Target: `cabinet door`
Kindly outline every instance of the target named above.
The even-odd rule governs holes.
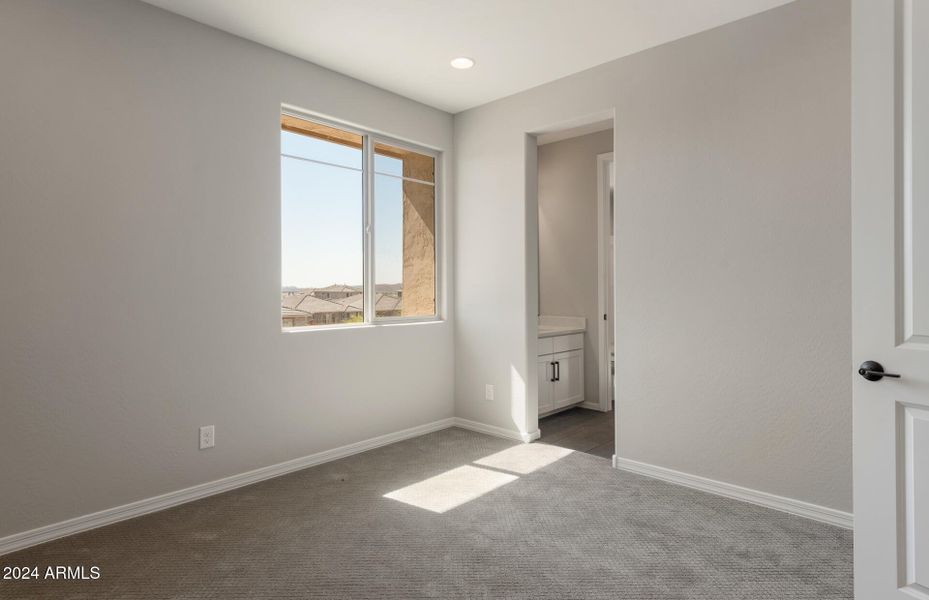
[[[553,398],[553,384],[551,380],[553,371],[552,360],[552,355],[538,357],[538,409],[539,415],[554,409]]]
[[[583,350],[573,350],[566,352],[561,352],[553,355],[553,359],[556,364],[556,374],[558,379],[553,384],[554,408],[559,408],[584,401]]]

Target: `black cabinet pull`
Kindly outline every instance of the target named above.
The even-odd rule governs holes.
[[[550,362],[551,369],[552,369],[551,373],[550,382],[552,382],[556,381],[555,374],[555,364],[554,362]]]
[[[555,377],[554,381],[560,381],[560,361],[556,361],[554,362],[555,368]]]

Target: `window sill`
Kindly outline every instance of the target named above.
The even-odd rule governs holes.
[[[356,330],[363,330],[387,327],[387,328],[396,327],[432,325],[446,323],[445,319],[434,317],[436,318],[418,319],[409,319],[383,320],[372,323],[340,324],[281,328],[281,333],[285,334],[315,332],[333,331]]]

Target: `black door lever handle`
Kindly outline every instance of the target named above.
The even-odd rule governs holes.
[[[861,376],[870,381],[879,381],[885,377],[894,378],[901,378],[900,374],[885,373],[882,365],[874,361],[866,361],[861,364],[858,371]]]

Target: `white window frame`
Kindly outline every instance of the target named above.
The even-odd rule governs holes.
[[[278,322],[283,333],[356,328],[392,324],[406,324],[438,322],[443,320],[441,291],[444,273],[442,251],[442,218],[444,210],[444,201],[442,169],[442,151],[357,127],[288,106],[282,106],[281,114],[342,130],[362,137],[363,245],[363,321],[359,323],[343,323],[294,327],[283,327],[279,306]],[[375,304],[376,300],[375,247],[376,226],[374,216],[374,148],[377,143],[383,144],[431,157],[434,161],[434,271],[434,314],[426,316],[412,316],[380,317],[376,316]],[[399,177],[413,181],[420,180]]]

